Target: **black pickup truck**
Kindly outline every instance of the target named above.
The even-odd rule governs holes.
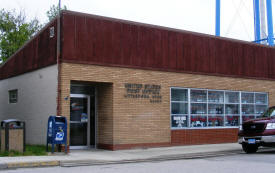
[[[238,141],[242,146],[243,150],[247,153],[253,153],[257,152],[259,146],[275,147],[275,106],[268,108],[268,110],[259,117],[259,118],[247,121],[244,122],[240,127],[238,135],[239,137],[239,141]]]

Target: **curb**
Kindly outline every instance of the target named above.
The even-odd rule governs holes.
[[[0,164],[0,170],[3,169],[7,169],[24,168],[41,167],[55,166],[59,166],[60,165],[60,161],[41,161],[35,162],[35,161],[33,162],[19,162],[3,164]]]
[[[108,161],[91,160],[67,161],[60,161],[60,166],[63,167],[67,167],[86,166],[100,165],[117,164],[136,163],[143,162],[147,162],[166,161],[172,160],[191,159],[209,158],[212,157],[219,157],[227,155],[233,155],[238,154],[242,152],[241,150],[232,150],[230,151],[223,152],[219,152],[199,153],[192,153],[188,154],[163,156],[155,157],[144,159],[134,159],[128,160]]]
[[[34,162],[36,161],[28,162],[20,162],[8,163],[0,164],[0,170],[8,169],[25,168],[32,168],[45,167],[56,166],[67,167],[86,166],[101,165],[116,164],[137,163],[142,162],[146,162],[167,161],[171,160],[192,159],[198,159],[203,158],[218,157],[228,155],[233,155],[237,154],[242,153],[242,150],[231,150],[227,151],[214,152],[194,153],[187,154],[173,155],[164,155],[156,157],[152,157],[144,159],[129,159],[113,161],[91,160],[83,160],[61,161],[57,161],[59,160],[51,161],[40,161]]]
[[[2,164],[1,162],[0,166],[0,170],[5,169],[9,168],[8,167],[7,164]]]

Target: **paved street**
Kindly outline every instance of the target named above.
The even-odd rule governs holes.
[[[6,170],[0,171],[2,173],[46,173],[50,172],[61,173],[72,173],[76,172],[83,173],[123,173],[127,172],[132,173],[169,173],[167,172],[180,173],[184,172],[193,173],[216,173],[241,173],[245,172],[254,173],[275,173],[275,150],[267,151],[269,152],[264,151],[254,154],[240,154],[228,156],[207,158],[202,159],[179,160],[156,162],[136,163],[107,165],[91,166],[69,167],[56,167],[36,168],[28,169]]]

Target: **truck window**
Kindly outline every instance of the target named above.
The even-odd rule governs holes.
[[[263,113],[261,117],[271,117],[275,116],[275,107],[273,107],[269,108],[264,114]]]
[[[273,110],[270,116],[270,117],[275,116],[275,110]]]

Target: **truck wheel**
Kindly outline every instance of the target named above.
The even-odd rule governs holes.
[[[247,153],[253,153],[257,152],[259,146],[254,144],[249,144],[243,143],[242,146],[243,151],[245,151]]]

